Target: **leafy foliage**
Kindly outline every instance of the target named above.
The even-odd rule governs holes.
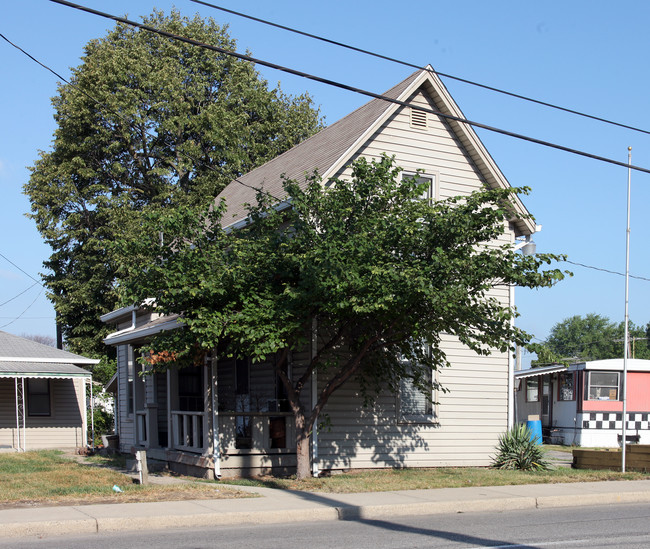
[[[537,438],[533,439],[533,435],[530,429],[524,424],[519,423],[515,425],[508,431],[500,436],[497,448],[497,453],[493,461],[493,467],[500,469],[514,469],[528,471],[539,471],[549,469],[550,465],[544,456],[545,452],[541,444],[537,444]]]
[[[495,348],[505,352],[513,342],[525,342],[528,336],[511,324],[516,311],[490,293],[495,285],[550,286],[564,276],[558,269],[541,271],[541,266],[559,257],[542,255],[524,257],[514,252],[512,246],[494,243],[502,233],[513,190],[487,190],[431,203],[419,199],[424,187],[416,178],[403,180],[391,157],[377,161],[357,160],[352,167],[352,179],[331,181],[326,189],[316,175],[303,183],[288,181],[283,185],[291,207],[279,211],[273,198],[260,194],[257,204],[250,206],[251,223],[243,229],[223,231],[219,221],[224,204],[200,216],[188,208],[157,211],[148,216],[140,238],[117,243],[123,259],[120,272],[124,303],[142,303],[147,297],[154,299],[157,313],[181,313],[186,328],[157,337],[151,349],[173,352],[179,361],[192,361],[198,352],[217,348],[220,356],[252,357],[254,363],[273,358],[277,373],[283,381],[296,422],[300,477],[302,459],[299,451],[332,393],[355,376],[368,403],[381,388],[397,389],[401,378],[412,378],[416,386],[431,395],[431,370],[448,364],[441,343],[442,334],[451,334],[479,354],[488,354]],[[314,318],[318,323],[319,349],[301,377],[291,380],[284,374],[289,351],[304,349],[310,340]],[[306,410],[300,393],[317,367],[327,378],[312,409]],[[155,235],[168,235],[164,246]]]
[[[575,315],[555,324],[544,344],[529,345],[529,350],[538,353],[538,359],[534,364],[539,365],[557,362],[567,363],[614,358],[622,358],[624,351],[624,323],[614,323],[606,317],[593,313],[583,316]],[[648,347],[647,328],[643,328],[630,323],[629,329],[630,341],[634,340],[630,350],[630,357],[646,359],[650,358],[650,348]]]
[[[33,220],[52,251],[44,278],[69,350],[99,358],[107,352],[102,340],[108,329],[98,318],[116,307],[115,261],[108,244],[118,238],[127,239],[135,237],[142,213],[168,207],[206,205],[233,178],[274,157],[312,134],[319,126],[319,117],[309,96],[288,97],[279,89],[271,89],[249,63],[119,24],[106,37],[88,42],[82,64],[72,71],[71,84],[61,84],[54,100],[56,127],[52,151],[40,153],[24,191],[31,199]],[[175,11],[167,16],[157,11],[144,20],[145,24],[234,51],[236,43],[213,19],[183,18]]]

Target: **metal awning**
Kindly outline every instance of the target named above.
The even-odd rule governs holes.
[[[523,370],[515,372],[514,375],[515,379],[521,379],[530,377],[541,376],[554,373],[559,372],[567,371],[567,367],[563,365],[556,365],[554,366],[543,367],[537,368],[532,368],[527,370]]]
[[[22,362],[5,361],[0,358],[0,378],[40,378],[59,379],[82,378],[90,378],[92,373],[71,363],[55,363],[26,361]]]

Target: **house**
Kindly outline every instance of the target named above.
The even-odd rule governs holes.
[[[86,413],[86,387],[91,384],[91,373],[81,367],[97,364],[98,360],[90,359],[4,332],[0,331],[0,449],[28,450],[58,448],[72,448],[86,446],[89,440],[88,423]]]
[[[163,460],[176,470],[204,476],[230,476],[269,472],[291,472],[296,464],[293,422],[282,388],[269,364],[251,366],[250,361],[208,359],[202,366],[140,376],[141,366],[137,360],[139,346],[154,334],[183,326],[179,318],[155,316],[144,307],[129,306],[106,314],[101,319],[117,329],[104,340],[118,349],[118,426],[121,448],[146,447],[150,458]],[[509,354],[495,351],[489,356],[478,356],[451,336],[443,336],[452,367],[434,375],[449,392],[434,395],[434,405],[404,382],[399,395],[382,394],[372,409],[363,408],[356,385],[351,381],[333,394],[326,408],[328,426],[313,434],[310,441],[313,474],[324,470],[385,467],[488,466],[499,435],[514,421],[512,394],[514,363]],[[223,226],[234,227],[247,223],[245,203],[254,203],[257,187],[276,197],[282,197],[282,175],[301,182],[316,169],[324,180],[349,177],[351,163],[360,156],[377,160],[383,152],[394,156],[407,175],[422,169],[421,177],[429,182],[429,196],[433,200],[470,193],[483,187],[506,188],[510,185],[470,126],[416,109],[421,107],[463,118],[461,111],[431,68],[417,71],[384,94],[407,104],[402,105],[375,99],[290,150],[231,183],[217,198],[228,202]],[[498,242],[515,244],[515,239],[529,237],[537,228],[520,201],[515,199],[512,217]],[[290,374],[298,377],[318,343],[317,334],[301,353],[292,352]],[[491,294],[505,304],[514,305],[514,287],[496,286]],[[313,399],[325,379],[312,375],[308,391]]]
[[[610,359],[583,362],[567,366],[557,365],[515,372],[517,421],[524,422],[531,418],[541,421],[543,440],[553,443],[591,447],[618,447],[622,436],[623,390],[623,359]],[[627,376],[626,437],[628,442],[650,443],[650,360],[629,359]]]

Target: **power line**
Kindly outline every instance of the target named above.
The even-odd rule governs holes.
[[[585,268],[617,275],[621,276],[625,276],[625,274],[620,272],[615,271],[603,268],[601,268],[581,263],[568,260],[564,260],[564,262],[568,263]],[[633,278],[645,281],[650,281],[650,278],[640,276],[628,275]]]
[[[13,297],[0,304],[0,308],[1,307],[9,303],[15,299],[19,297],[25,293],[38,284],[39,283],[35,282],[27,288]]]
[[[374,57],[412,68],[428,71],[437,75],[484,89],[540,105],[572,114],[634,131],[650,135],[650,131],[626,124],[614,121],[533,98],[463,78],[424,67],[408,62],[330,39],[256,17],[219,6],[200,0],[191,0],[192,2],[209,7],[244,18],[287,31],[334,45]]]
[[[12,46],[21,52],[33,61],[53,74],[62,81],[78,90],[81,93],[96,103],[97,105],[118,118],[133,130],[133,121],[127,118],[119,112],[112,109],[74,83],[62,76],[57,72],[30,54],[22,48],[7,38],[4,34],[0,33],[0,37]],[[183,151],[176,151],[182,156],[191,161],[195,164],[203,166],[209,170],[215,172],[219,171],[211,165],[191,156]],[[257,187],[245,183],[237,178],[231,180],[258,192],[266,192],[266,194],[277,201],[281,201],[281,199]],[[150,131],[145,129],[143,133],[154,139],[155,137]]]
[[[21,318],[36,302],[38,298],[39,298],[43,291],[43,289],[41,289],[34,300],[30,303],[27,308],[24,309],[22,313],[15,318],[9,322],[1,326],[0,325],[0,329],[4,328],[12,324]]]
[[[332,80],[239,53],[184,37],[123,18],[63,0],[51,0],[49,1],[109,19],[172,39],[264,66],[290,74],[335,87],[402,106],[433,114],[444,119],[462,123],[496,133],[584,157],[641,172],[650,174],[650,169],[634,165],[590,153],[499,128],[463,118],[443,113],[434,109],[416,106],[406,102]]]
[[[9,263],[31,279],[36,283],[43,287],[44,287],[43,284],[31,275],[25,271],[4,255],[0,252],[0,256],[4,259]]]
[[[17,45],[0,33],[1,37],[10,44],[39,65],[47,70],[88,97],[100,106],[122,119],[127,125],[132,125],[132,121],[128,119],[119,113],[111,109],[94,97],[86,92],[75,84],[69,81],[58,73],[34,57],[22,48]],[[213,47],[188,39],[171,34],[120,18],[119,18],[67,2],[63,2],[59,0],[51,0],[51,1],[100,15],[141,28],[145,30],[168,36],[174,39],[178,38],[185,42],[195,43],[194,45],[211,49],[221,50],[221,48]],[[621,276],[625,275],[622,273],[577,262],[565,260],[565,262],[578,266]],[[0,257],[2,257],[41,286],[43,286],[40,282],[24,271],[14,263],[0,253]],[[215,170],[212,166],[181,152],[186,158],[195,162],[201,164],[210,169]],[[257,191],[262,191],[259,188],[245,183],[235,178],[234,181],[242,185]],[[650,282],[650,278],[638,276],[630,275],[633,278]],[[219,9],[223,9],[204,2],[198,0],[191,0],[197,3],[204,4]],[[3,305],[14,299],[32,287],[32,284],[28,289],[0,305]],[[256,18],[235,12],[232,13],[257,20]],[[382,99],[393,101],[389,98],[373,94]],[[248,56],[243,56],[236,54],[235,56],[245,59],[249,59]],[[223,53],[229,54],[233,54],[233,52],[223,51]],[[147,136],[154,137],[147,130]],[[269,194],[273,199],[280,200],[280,199]],[[272,24],[275,26],[284,27],[280,25]],[[232,12],[224,8],[224,11]],[[362,92],[370,94],[372,92]],[[295,31],[301,33],[301,31]]]

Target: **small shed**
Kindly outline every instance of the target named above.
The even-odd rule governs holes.
[[[515,384],[516,420],[522,422],[533,419],[541,421],[544,442],[591,447],[618,447],[621,442],[623,422],[623,359],[608,359],[572,364],[568,366],[558,365],[515,372]],[[629,359],[627,378],[627,414],[626,437],[628,442],[648,444],[650,439],[650,360]]]
[[[26,450],[58,448],[74,448],[87,445],[88,434],[86,387],[92,383],[92,373],[80,367],[98,364],[98,360],[87,358],[24,338],[0,331],[0,449]]]

